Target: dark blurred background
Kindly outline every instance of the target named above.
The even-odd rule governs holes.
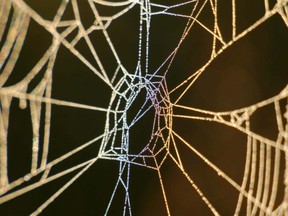
[[[288,77],[287,68],[288,30],[280,15],[277,14],[234,44],[210,64],[205,71],[178,103],[206,110],[219,111],[233,110],[254,104],[277,94],[287,85]],[[240,185],[243,177],[246,152],[246,136],[238,131],[220,124],[190,120],[174,119],[172,128]],[[103,215],[108,203],[118,176],[118,161],[101,160],[94,165],[50,205],[43,211],[42,215]],[[53,81],[52,98],[107,108],[111,95],[111,90],[65,47],[61,44],[53,72]],[[49,157],[50,161],[103,133],[105,121],[105,114],[89,110],[57,106],[53,105]],[[179,151],[187,172],[221,215],[233,215],[239,192],[221,178],[198,157],[190,151],[178,140]],[[166,77],[170,91],[209,60],[212,48],[212,35],[195,23],[189,34],[181,46]],[[19,100],[13,99],[11,110],[8,142],[9,150],[9,181],[17,179],[29,172],[32,140],[32,129],[29,109],[19,109]],[[172,161],[168,158],[161,169],[163,181],[172,215],[213,215],[209,209]],[[142,167],[132,166],[130,187],[132,211],[134,215],[166,215],[165,208],[157,172]],[[186,18],[161,15],[152,17],[150,35],[149,72],[153,73],[169,55],[177,45],[187,22]],[[135,70],[138,56],[139,14],[139,6],[135,6],[127,14],[112,22],[107,31],[124,66],[132,74]],[[18,62],[6,86],[19,82],[31,70],[51,44],[53,36],[31,18],[28,34]],[[0,206],[1,215],[26,215],[31,213],[77,173],[70,174],[14,199]],[[265,14],[263,1],[237,1],[237,33],[241,32]],[[273,107],[258,112],[251,121],[252,130],[270,139],[276,140],[277,129]],[[115,69],[117,64],[101,31],[96,31],[89,36],[109,77]],[[224,40],[228,42],[232,37],[231,10],[231,1],[219,1],[218,6],[218,21]],[[145,116],[130,136],[131,145],[144,146],[152,126],[149,117]],[[55,173],[96,156],[100,146],[100,141],[66,161],[61,166],[55,167]],[[61,1],[25,1],[45,19],[52,20]],[[95,21],[87,1],[78,1],[82,23],[86,29]],[[121,190],[115,197],[109,215],[122,215],[125,192]],[[198,19],[213,30],[213,18],[210,5],[208,2]],[[97,68],[97,65],[83,40],[75,48]],[[101,16],[114,14],[122,8],[112,8],[96,5]],[[170,12],[189,14],[195,4],[189,4]],[[31,90],[43,78],[45,67],[30,84]],[[277,203],[283,198],[283,185],[280,179]],[[73,19],[71,4],[62,19]],[[66,40],[71,41],[78,32],[73,32]],[[158,0],[163,4],[175,4],[179,1],[167,2]],[[175,100],[178,96],[177,91],[170,99]],[[148,133],[143,133],[143,128],[149,128]],[[284,171],[282,166],[281,175],[282,180]],[[243,208],[241,214],[246,214]]]

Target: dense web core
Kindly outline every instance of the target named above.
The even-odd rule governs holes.
[[[261,16],[238,29],[238,23],[248,18],[238,13],[238,4],[236,0],[227,1],[225,26],[221,25],[220,0],[167,1],[133,0],[122,1],[90,0],[83,1],[73,0],[48,1],[0,0],[0,97],[1,101],[0,112],[0,206],[8,206],[0,210],[4,215],[10,211],[8,203],[47,185],[53,191],[43,201],[34,203],[31,215],[43,214],[54,205],[61,205],[61,197],[89,171],[106,163],[117,163],[117,169],[106,167],[104,172],[93,171],[99,176],[92,181],[109,194],[109,198],[105,201],[104,208],[95,206],[102,209],[100,214],[133,215],[136,210],[130,188],[134,182],[133,171],[135,167],[152,171],[157,177],[153,184],[160,188],[162,199],[159,201],[164,208],[167,215],[173,215],[174,209],[165,179],[164,165],[175,166],[195,194],[197,198],[181,200],[188,206],[198,198],[208,211],[214,215],[225,214],[225,208],[219,205],[200,182],[196,180],[182,152],[195,156],[202,161],[210,173],[214,173],[237,194],[237,198],[232,206],[234,215],[288,215],[288,90],[287,86],[276,95],[246,107],[224,112],[212,111],[193,107],[183,99],[211,65],[230,48],[274,17],[281,17],[283,26],[288,27],[288,0],[267,0],[257,1],[258,12],[261,8]],[[188,124],[195,122],[207,122],[207,132],[210,124],[219,124],[243,135],[245,139],[241,146],[246,151],[242,168],[237,171],[239,179],[228,173],[206,153],[194,145],[193,138],[189,139],[181,134],[175,124],[179,119]],[[66,110],[82,110],[89,114],[96,113],[95,121],[98,127],[94,129],[94,137],[84,138],[72,145],[59,138],[64,132],[56,132],[57,119],[56,114],[59,106]],[[209,38],[209,56],[195,72],[188,68],[189,73],[179,83],[177,79],[182,72],[179,68],[174,74],[175,84],[169,84],[168,77],[183,46],[198,31],[192,32],[196,28]],[[81,76],[89,73],[89,78],[94,85],[94,103],[86,102],[85,93],[77,99],[56,92],[57,83],[68,82],[70,78],[59,80],[57,65],[64,64],[69,72],[74,62],[82,66],[78,84],[72,87],[76,90],[85,89],[85,85],[80,85]],[[153,22],[162,17],[174,20],[181,29],[176,40],[170,42],[171,49],[158,65],[151,63],[158,51],[152,48],[154,31]],[[276,136],[272,137],[253,129],[253,117],[266,108],[270,110],[269,116],[276,122]],[[44,42],[39,48],[43,52],[38,56],[23,51],[26,41],[34,34],[36,39]],[[113,172],[117,176],[112,187],[98,182],[98,178]],[[22,138],[16,139],[16,131],[21,130],[28,136],[28,146]],[[61,57],[65,51],[74,57],[73,61]],[[23,110],[29,113],[23,118],[14,117]],[[24,67],[16,66],[23,64],[30,55],[33,60]],[[131,46],[120,46],[123,39],[130,40]],[[136,38],[130,37],[132,25],[135,25]],[[134,57],[129,59],[124,50],[132,50]],[[47,35],[30,30],[30,27],[38,28]],[[131,139],[138,129],[138,140]],[[121,26],[117,34],[113,26]],[[120,205],[116,213],[112,207],[116,205]],[[168,24],[163,21],[158,30]],[[32,41],[29,45],[31,50],[35,46]],[[159,215],[154,208],[151,214]],[[60,139],[56,148],[55,140]],[[287,74],[287,66],[282,70]],[[215,182],[214,187],[222,187]],[[178,194],[178,200],[182,199],[182,195]],[[179,184],[175,183],[173,187],[178,188]],[[144,121],[145,127],[139,127]],[[247,0],[247,8],[251,4]],[[143,186],[145,179],[139,186]]]

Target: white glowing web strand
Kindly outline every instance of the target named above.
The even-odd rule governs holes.
[[[123,187],[126,192],[122,215],[132,215],[133,211],[129,195],[130,167],[136,165],[142,166],[154,170],[158,173],[160,185],[168,216],[170,213],[169,201],[166,195],[165,185],[162,180],[161,167],[169,156],[214,215],[219,215],[217,210],[186,171],[181,160],[181,156],[177,150],[179,145],[187,145],[187,150],[201,158],[210,168],[240,193],[235,210],[235,215],[239,214],[244,198],[247,199],[247,215],[253,215],[257,212],[261,215],[283,215],[288,212],[287,208],[288,164],[288,127],[287,123],[288,115],[287,106],[284,114],[280,109],[279,102],[288,98],[288,87],[274,97],[248,107],[228,112],[217,112],[207,111],[190,107],[180,104],[180,100],[215,58],[231,45],[267,20],[275,14],[280,14],[288,27],[288,10],[287,1],[279,0],[273,5],[269,5],[269,0],[264,0],[265,9],[263,17],[241,33],[237,33],[236,18],[236,1],[232,0],[232,37],[230,41],[225,41],[221,34],[221,30],[218,24],[217,0],[188,1],[175,5],[161,5],[145,0],[140,2],[131,0],[120,2],[114,2],[98,0],[87,0],[95,17],[95,23],[89,28],[85,29],[81,22],[81,17],[76,0],[63,0],[53,20],[46,20],[22,0],[2,0],[0,4],[0,34],[2,39],[10,12],[13,7],[13,13],[7,37],[1,50],[0,60],[1,76],[0,74],[1,96],[0,134],[1,143],[0,162],[0,204],[8,201],[74,171],[79,172],[31,214],[36,216],[49,205],[90,167],[99,160],[115,160],[119,162],[119,176],[104,214],[108,214],[118,187]],[[181,118],[216,122],[238,130],[247,135],[247,149],[245,169],[241,186],[237,183],[175,131],[172,126],[172,118]],[[97,107],[66,101],[51,98],[54,64],[57,59],[58,49],[60,45],[67,47],[82,63],[111,89],[111,95],[109,107]],[[52,161],[47,160],[49,152],[50,122],[52,105],[93,110],[105,114],[106,118],[103,134],[83,144],[71,151]],[[7,162],[7,136],[9,129],[9,116],[11,101],[17,97],[20,101],[20,107],[30,109],[33,133],[31,162],[31,171],[18,180],[10,182],[8,177],[9,173]],[[198,70],[172,90],[168,90],[165,77],[182,43],[194,25],[199,25],[213,36],[213,46],[211,50],[211,58]],[[153,72],[149,71],[149,41],[150,23],[154,16],[160,15],[180,17],[188,20],[180,40],[174,50],[160,66],[158,70]],[[116,51],[110,38],[107,29],[112,22],[122,16],[134,7],[140,7],[140,13],[138,63],[135,71],[127,71]],[[4,86],[7,80],[12,72],[24,42],[30,19],[35,21],[53,36],[53,42],[41,58],[24,79],[12,86]],[[139,154],[129,154],[129,137],[130,129],[151,109],[155,110],[151,139]],[[250,130],[250,118],[259,109],[266,106],[274,106],[278,129],[278,140],[271,140]],[[94,31],[102,31],[117,64],[112,78],[110,78],[89,36]],[[89,146],[101,143],[100,151],[97,156],[56,174],[50,175],[50,171],[58,164]],[[284,181],[286,189],[283,201],[279,206],[275,206],[278,183],[284,179],[279,179],[280,163],[281,152],[285,153],[286,164]],[[146,91],[146,100],[130,124],[126,119],[129,109],[141,91]],[[210,29],[197,19],[207,4],[212,8],[214,19],[214,28]],[[97,63],[97,70],[75,47],[80,40],[85,42]],[[109,17],[101,16],[97,8],[98,4],[114,7],[122,7],[121,11]],[[44,77],[32,91],[27,91],[29,84],[45,65],[47,65]],[[171,10],[178,7],[183,7],[193,4],[191,15],[173,13]],[[44,140],[41,153],[39,149],[39,131],[40,123],[44,118],[45,124]],[[72,5],[74,16],[73,20],[61,20],[68,4]],[[37,182],[21,187],[24,182],[29,183],[31,177],[41,175],[41,179]],[[184,87],[176,101],[169,100],[169,96]],[[76,28],[78,33],[70,43],[66,38]],[[173,109],[191,111],[191,115],[182,115],[172,111]],[[41,118],[41,111],[45,106],[45,116]],[[61,27],[67,28],[62,33],[57,30]],[[120,134],[122,143],[115,141]],[[166,69],[164,75],[159,72],[162,68]],[[270,161],[272,152],[274,153],[274,161]],[[152,159],[155,165],[145,162]],[[163,146],[156,147],[160,140]],[[40,167],[36,164],[41,157]],[[164,118],[165,126],[160,123]],[[158,157],[163,151],[165,156]],[[221,44],[220,48],[216,46],[217,42]],[[164,135],[163,131],[168,131],[168,135]],[[172,147],[176,153],[171,153]],[[9,192],[19,186],[19,189]],[[146,50],[142,50],[143,44]],[[125,107],[119,105],[124,103]]]

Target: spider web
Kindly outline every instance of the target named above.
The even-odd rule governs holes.
[[[16,0],[0,0],[1,67],[0,84],[1,111],[0,120],[0,205],[4,206],[25,195],[39,189],[49,186],[49,195],[34,204],[28,213],[32,215],[43,213],[67,191],[88,172],[103,164],[114,163],[113,168],[105,167],[101,172],[94,171],[98,176],[93,180],[95,185],[101,188],[94,193],[102,194],[101,187],[109,194],[100,212],[105,215],[112,214],[132,215],[136,210],[134,199],[138,198],[131,191],[136,177],[132,170],[139,167],[152,172],[156,176],[157,186],[162,194],[161,201],[167,215],[175,214],[167,179],[167,165],[176,167],[196,198],[180,201],[188,206],[198,198],[208,211],[215,215],[225,214],[225,207],[219,205],[205,188],[205,182],[199,181],[189,167],[186,154],[199,159],[209,171],[236,193],[237,197],[231,206],[234,215],[244,214],[251,215],[285,215],[288,211],[288,170],[288,123],[288,87],[269,98],[242,108],[222,112],[196,108],[184,99],[190,94],[197,82],[213,64],[233,46],[270,20],[277,16],[282,18],[282,25],[288,27],[288,11],[287,0],[268,1],[268,0],[256,1],[261,11],[260,16],[246,24],[240,24],[246,17],[238,14],[240,2],[232,1],[229,6],[224,7],[230,15],[224,27],[219,10],[221,2],[216,0],[201,0],[164,2],[160,1],[121,1],[89,0],[85,1],[67,0],[45,3]],[[209,131],[210,125],[218,124],[242,135],[246,138],[241,140],[241,148],[245,150],[242,168],[236,171],[241,178],[231,175],[217,162],[213,162],[211,154],[201,151],[202,147],[195,145],[192,137],[182,134],[176,126],[178,120],[187,125],[199,122],[207,123],[205,131]],[[186,42],[195,34],[194,29],[201,29],[202,34],[209,38],[207,57],[195,70],[188,68],[189,72],[185,73],[176,68],[172,80],[168,79]],[[163,17],[171,20],[170,31],[175,21],[175,31],[179,31],[167,46],[168,51],[157,64],[153,59],[162,51],[153,49],[156,28],[152,24]],[[256,116],[264,109],[270,109],[268,116],[276,123],[275,135],[270,137],[269,132],[263,134],[253,126]],[[90,115],[96,127],[84,139],[79,128],[77,136],[68,130],[72,127],[84,127],[85,121],[89,121]],[[61,87],[62,83],[67,83],[74,75],[75,81],[68,91]],[[77,122],[71,121],[82,110],[87,116]],[[65,119],[65,125],[59,126],[61,117],[70,112],[71,117]],[[74,63],[81,66],[77,75],[71,73]],[[26,42],[32,34],[29,50],[24,54]],[[108,180],[100,183],[96,180],[106,175]],[[109,187],[110,172],[116,176]],[[66,69],[67,73],[65,79],[58,76]],[[43,42],[39,47],[33,44],[33,40]],[[215,182],[212,186],[221,188],[221,184]],[[2,212],[11,211],[9,204]],[[132,55],[125,54],[125,49],[131,50]],[[62,57],[68,52],[72,59]],[[134,36],[132,32],[129,27],[135,29]],[[176,183],[171,187],[180,188]],[[72,138],[80,135],[80,140]],[[185,195],[177,194],[180,199]],[[133,137],[137,130],[137,138]],[[56,110],[63,108],[61,113]],[[60,64],[65,66],[60,70]],[[157,43],[161,44],[161,38]],[[34,46],[35,52],[31,51]]]

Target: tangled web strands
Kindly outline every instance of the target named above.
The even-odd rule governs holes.
[[[225,6],[225,26],[219,11],[223,3],[217,0],[165,1],[134,0],[120,1],[91,0],[81,1],[74,0],[48,1],[0,0],[0,87],[0,205],[1,214],[18,211],[36,215],[47,212],[55,206],[67,209],[72,207],[61,205],[61,198],[90,172],[95,174],[93,186],[97,187],[95,203],[91,208],[101,214],[131,215],[137,211],[136,201],[145,194],[135,194],[132,189],[138,176],[132,173],[138,168],[151,172],[161,196],[159,204],[167,215],[176,214],[174,207],[175,198],[170,194],[171,190],[167,180],[167,165],[176,168],[185,183],[189,185],[189,193],[194,194],[193,199],[178,193],[178,199],[187,206],[197,203],[214,215],[224,214],[231,203],[229,214],[266,215],[287,215],[288,209],[288,86],[274,96],[243,108],[222,112],[210,111],[192,106],[184,99],[215,61],[271,19],[281,18],[281,25],[288,27],[288,0],[256,0],[260,16],[244,28],[238,24],[248,18],[239,12],[241,2],[234,0]],[[193,125],[204,122],[207,126],[205,131],[209,131],[210,125],[221,125],[244,136],[241,148],[245,150],[241,169],[236,170],[239,178],[225,169],[198,145],[183,135],[175,125],[178,120]],[[209,54],[203,64],[194,70],[188,68],[188,74],[178,69],[175,78],[184,73],[186,78],[169,83],[168,78],[186,42],[196,33],[195,28],[209,39]],[[236,194],[235,199],[227,197],[223,208],[205,187],[205,181],[199,181],[187,161],[187,154],[198,159],[211,175],[217,174],[212,187],[221,189],[217,182],[221,181]],[[177,39],[168,44],[171,48],[156,66],[153,60],[161,50],[153,50],[154,22],[167,18],[171,23],[163,23],[158,29],[176,22],[180,29]],[[93,135],[73,141],[73,137],[82,136],[79,130],[77,135],[67,131],[79,111],[92,116],[97,125],[91,130]],[[270,109],[269,116],[275,122],[276,134],[274,138],[253,129],[253,117],[266,108]],[[72,68],[74,63],[80,66],[73,89],[69,94],[60,86],[73,78]],[[150,128],[138,128],[138,140],[132,139],[137,127],[144,120],[149,122]],[[58,126],[62,115],[70,111],[74,114],[62,126]],[[133,58],[126,60],[124,49],[133,50]],[[137,38],[130,37],[130,28],[134,22]],[[149,130],[149,137],[143,143],[140,133]],[[90,90],[84,86],[90,83],[96,82]],[[84,99],[92,94],[94,99],[88,102]],[[121,45],[122,41],[129,40],[129,46]],[[71,56],[72,61],[63,57],[64,53]],[[37,40],[44,43],[38,47],[34,44]],[[86,127],[79,122],[72,127]],[[31,198],[30,206],[22,200]],[[64,78],[58,75],[66,72],[69,76]],[[61,63],[68,70],[59,70]],[[104,167],[104,171],[97,171],[97,166]],[[174,183],[173,188],[181,188],[180,184]],[[86,77],[85,83],[81,85],[81,77]],[[109,177],[106,183],[98,179]],[[105,201],[102,209],[99,197]],[[43,187],[45,194],[37,194]],[[34,50],[39,50],[40,55],[33,54]],[[60,116],[57,109],[65,110]],[[150,212],[157,214],[158,207]],[[20,201],[25,203],[22,211]],[[77,98],[72,94],[83,94]],[[109,187],[110,176],[113,181]],[[143,178],[138,187],[144,183]],[[15,202],[14,207],[8,204]]]

